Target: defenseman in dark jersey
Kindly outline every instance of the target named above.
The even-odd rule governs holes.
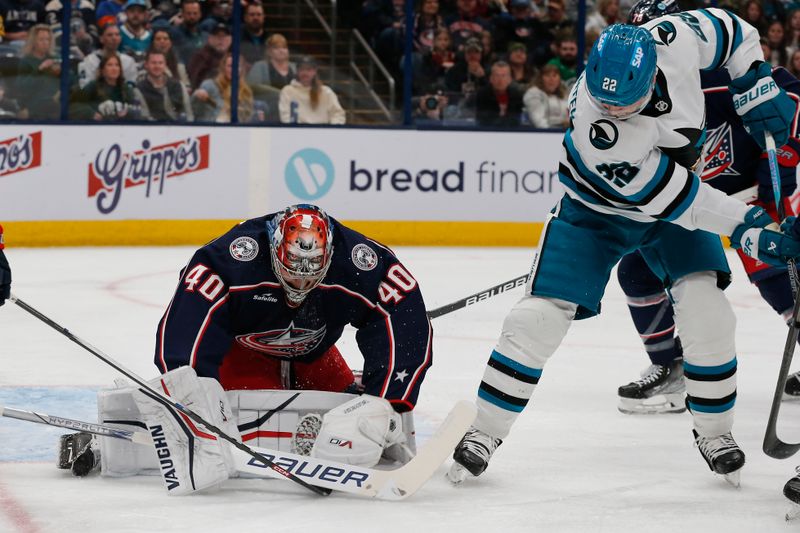
[[[313,205],[290,206],[282,212],[244,221],[222,236],[199,249],[181,273],[180,282],[157,331],[155,363],[163,373],[181,366],[192,366],[200,377],[217,378],[225,389],[308,389],[338,392],[358,390],[389,401],[397,412],[413,410],[426,372],[432,362],[432,330],[417,281],[388,248],[342,225]],[[362,384],[358,385],[335,345],[348,323],[357,329],[356,340],[364,358]]]
[[[634,323],[645,345],[651,364],[640,379],[619,387],[619,411],[626,413],[646,414],[685,411],[682,349],[675,332],[672,304],[664,290],[664,284],[649,268],[639,252],[624,256],[618,267],[618,279],[625,294]],[[750,204],[761,206],[777,221],[771,178],[766,154],[745,130],[741,119],[735,111],[728,87],[732,80],[725,69],[701,72],[701,81],[705,99],[706,117],[705,140],[701,150],[687,145],[681,164],[695,169],[704,181],[713,187]],[[737,250],[750,280],[774,310],[788,320],[794,303],[786,267],[771,266],[747,256]],[[788,143],[777,150],[782,195],[786,214],[793,214],[788,199],[796,188],[796,168],[800,151],[796,113]],[[631,8],[629,23],[639,25],[666,14],[680,12],[676,1],[642,0]],[[783,68],[772,70],[773,79],[795,102],[800,101],[800,82]],[[800,373],[789,377],[785,390],[787,396],[800,396]]]

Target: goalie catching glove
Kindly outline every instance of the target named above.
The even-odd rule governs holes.
[[[764,210],[758,207],[752,207],[745,216],[745,221],[736,228],[731,236],[731,246],[736,249],[741,248],[746,255],[767,264],[774,266],[785,266],[789,259],[795,259],[800,256],[800,228],[795,217],[788,217],[780,228]]]
[[[413,457],[413,452],[406,446],[406,436],[403,431],[401,415],[395,411],[387,400],[369,395],[362,395],[334,408],[326,413],[322,419],[322,424],[311,451],[311,455],[318,458],[357,466],[370,467],[376,465],[385,451],[406,461]]]

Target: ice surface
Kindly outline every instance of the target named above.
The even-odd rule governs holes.
[[[789,528],[783,518],[788,506],[780,492],[797,461],[776,461],[759,451],[785,340],[785,327],[746,279],[736,257],[730,254],[735,281],[727,291],[738,317],[739,394],[734,435],[748,455],[738,491],[710,472],[692,444],[689,414],[629,417],[616,411],[616,387],[635,378],[647,363],[615,279],[610,282],[601,317],[575,323],[546,370],[532,401],[482,477],[453,489],[444,478],[444,468],[410,500],[398,503],[367,501],[337,494],[323,499],[284,481],[230,480],[218,491],[181,498],[166,497],[159,478],[106,479],[98,477],[78,479],[54,467],[57,429],[0,417],[0,532],[132,532],[267,531],[358,532],[362,531],[483,533],[513,531],[564,532],[774,532]],[[152,360],[156,324],[170,298],[179,270],[191,256],[192,248],[138,248],[10,249],[15,294],[147,379],[156,375]],[[12,304],[0,307],[0,404],[72,418],[94,418],[93,391],[118,377],[112,369]],[[421,443],[458,399],[472,399],[506,312],[519,295],[501,295],[435,320],[434,364],[424,385],[416,412]],[[527,272],[533,252],[523,249],[398,248],[396,252],[419,281],[430,309]],[[800,405],[783,404],[779,434],[787,440],[800,440]],[[354,368],[362,365],[350,330],[338,345]]]

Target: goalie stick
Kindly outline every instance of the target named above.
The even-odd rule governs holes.
[[[795,301],[783,354],[775,391],[772,402],[762,447],[765,454],[773,458],[784,459],[793,456],[800,448],[800,443],[788,443],[781,440],[777,434],[777,422],[783,393],[797,342],[800,325],[798,321],[798,314],[800,310],[800,300],[797,296],[798,281],[798,274],[795,261],[791,259],[788,263],[789,274]],[[775,142],[770,132],[765,133],[768,160],[774,196],[779,220],[783,221],[785,217],[785,212],[781,199],[780,176],[778,168]]]
[[[451,303],[429,311],[427,314],[429,319],[433,319],[487,299],[507,291],[523,285],[528,281],[529,274],[525,274],[503,283],[497,285],[485,290],[471,295]]]
[[[412,495],[428,480],[451,453],[476,416],[476,406],[466,401],[459,401],[433,436],[409,462],[399,468],[386,470],[358,467],[324,460],[256,447],[252,449],[286,471],[308,478],[316,486],[376,499],[393,501],[405,499]],[[152,445],[151,435],[144,432],[123,430],[101,424],[80,421],[0,406],[0,415],[16,419],[87,432],[101,436],[126,440],[139,444]],[[238,448],[233,448],[233,454],[236,470],[251,477],[285,478],[262,461]]]
[[[211,424],[188,408],[155,390],[145,381],[136,374],[126,368],[106,354],[81,339],[59,324],[18,298],[12,293],[8,299],[27,312],[40,320],[89,352],[134,382],[140,387],[140,391],[151,399],[164,405],[169,405],[194,422],[203,426],[216,436],[228,442],[241,451],[257,459],[278,474],[320,495],[330,495],[331,489],[314,486],[276,464],[247,445],[235,439],[217,427]]]

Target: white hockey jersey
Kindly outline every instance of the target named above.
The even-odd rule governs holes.
[[[727,68],[732,78],[743,76],[755,60],[763,60],[757,30],[736,16],[724,10],[712,8],[679,13],[655,19],[645,25],[656,40],[657,60],[656,85],[651,100],[642,112],[623,121],[607,115],[588,93],[583,74],[570,93],[569,108],[572,125],[565,135],[559,170],[560,179],[570,197],[597,211],[618,215],[642,222],[661,220],[672,222],[689,229],[701,229],[728,236],[743,219],[749,207],[702,183],[692,169],[700,159],[704,137],[705,109],[699,71]]]

